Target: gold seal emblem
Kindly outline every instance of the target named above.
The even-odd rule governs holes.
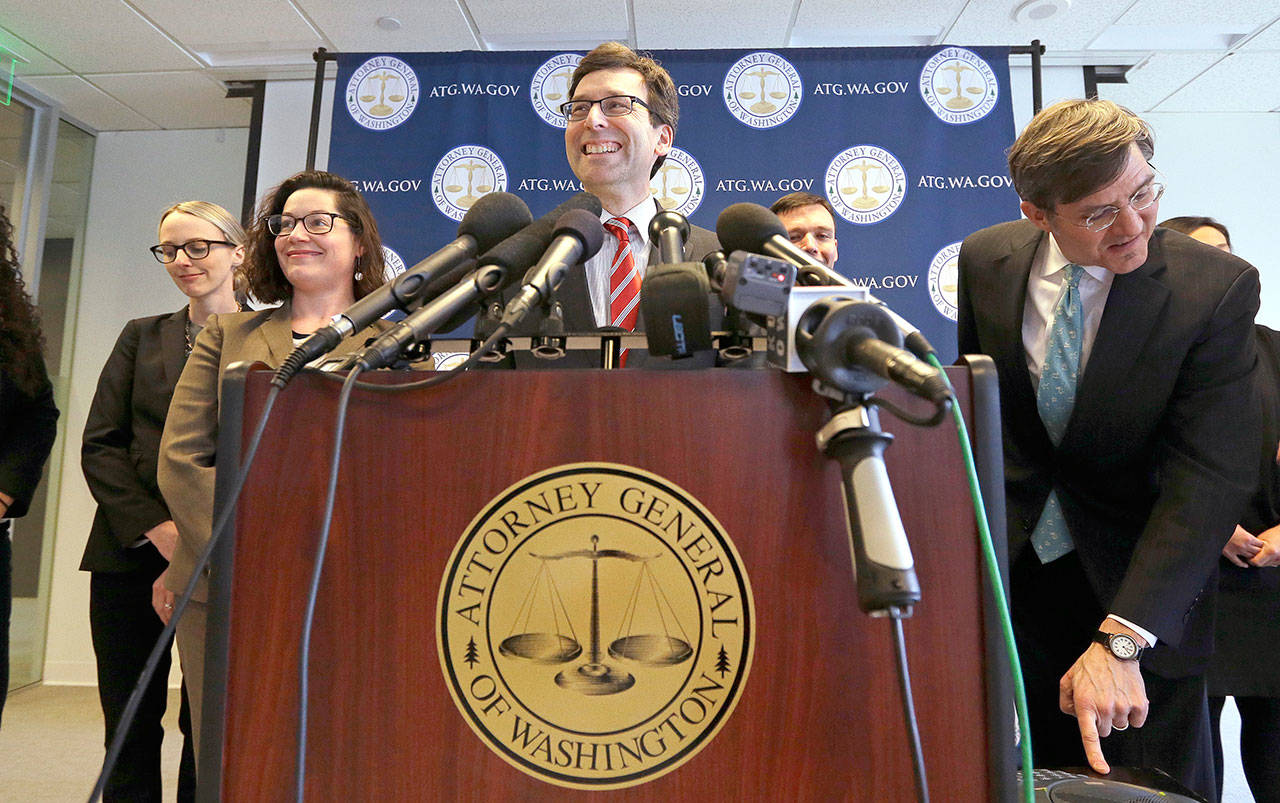
[[[675,769],[703,748],[728,719],[744,687],[753,653],[754,611],[748,578],[732,542],[714,517],[687,492],[658,476],[626,466],[594,463],[559,466],[527,478],[500,493],[470,524],[454,550],[441,585],[437,613],[437,641],[442,667],[453,699],[475,733],[507,762],[529,775],[557,785],[591,789],[619,788],[646,782]]]

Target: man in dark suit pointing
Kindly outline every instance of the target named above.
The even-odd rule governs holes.
[[[1258,424],[1249,399],[1256,356],[1250,330],[1259,302],[1258,272],[1242,260],[1155,226],[1164,183],[1151,164],[1154,140],[1144,120],[1110,101],[1063,101],[1038,113],[1009,152],[1011,175],[1027,219],[988,228],[966,238],[959,256],[959,345],[961,353],[988,353],[998,367],[1003,425],[1013,618],[1027,685],[1036,765],[1091,767],[1108,773],[1107,754],[1116,764],[1160,768],[1211,800],[1215,789],[1203,672],[1212,644],[1212,613],[1208,598],[1216,559],[1254,485]]]

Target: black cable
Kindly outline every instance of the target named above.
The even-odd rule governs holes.
[[[476,363],[510,329],[509,325],[501,324],[485,342],[468,356],[465,361],[449,371],[418,382],[395,385],[388,385],[358,382],[363,366],[356,364],[343,379],[335,425],[335,436],[322,523],[306,606],[300,642],[299,669],[299,709],[295,772],[295,800],[300,803],[304,800],[306,771],[307,729],[309,710],[309,654],[315,609],[331,527],[347,412],[352,391],[357,387],[365,389],[388,392],[429,387],[448,381]],[[335,374],[324,372],[315,372],[319,376],[332,381],[340,381]]]
[[[903,628],[900,609],[891,608],[890,616],[898,674],[903,705],[903,713],[912,757],[917,798],[922,803],[928,803],[929,799],[926,771],[911,688]]]
[[[304,800],[306,766],[309,683],[309,653],[316,602],[331,528],[347,413],[351,393],[362,370],[361,365],[355,365],[345,379],[339,399],[335,428],[334,443],[326,492],[324,512],[318,540],[311,581],[308,592],[300,642],[299,671],[299,710],[296,759],[295,798],[300,803]]]
[[[946,416],[951,409],[952,399],[949,397],[941,402],[934,402],[934,413],[931,417],[927,418],[909,413],[901,407],[883,398],[876,396],[869,396],[862,401],[869,406],[876,406],[886,410],[906,423],[920,427],[930,427],[937,426]]]
[[[276,399],[280,392],[279,388],[271,387],[265,402],[263,411],[245,454],[245,458],[234,481],[231,493],[212,529],[210,539],[196,562],[192,575],[181,595],[176,600],[172,614],[151,652],[127,703],[105,757],[103,766],[89,798],[89,803],[95,803],[101,798],[107,781],[115,767],[130,727],[162,657],[170,648],[170,641],[219,540],[231,518],[248,473],[252,465]]]
[[[510,324],[499,324],[492,334],[461,363],[448,371],[441,373],[435,373],[427,379],[401,384],[386,384],[355,381],[355,387],[376,392],[398,392],[432,387],[451,380],[464,371],[472,367],[500,340],[510,331]],[[335,374],[327,372],[316,372],[318,376],[333,382],[345,382],[343,378]]]

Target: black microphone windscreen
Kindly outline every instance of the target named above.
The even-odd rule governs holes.
[[[532,214],[524,201],[511,193],[501,192],[492,192],[480,197],[465,214],[458,227],[458,236],[470,235],[477,241],[477,253],[482,253],[530,224],[533,219]]]
[[[551,211],[486,251],[478,261],[480,265],[498,265],[507,269],[508,281],[518,277],[517,271],[523,271],[537,262],[546,250],[554,236],[556,223],[563,214],[574,209],[586,210],[598,218],[602,208],[598,198],[590,193],[582,192],[571,197]]]
[[[726,253],[741,250],[756,253],[763,252],[763,245],[771,236],[778,235],[787,239],[786,229],[776,215],[761,205],[743,202],[734,204],[724,209],[717,219],[716,233],[720,243]]]
[[[594,214],[585,209],[572,209],[559,217],[557,221],[553,236],[559,236],[563,234],[569,234],[576,237],[583,244],[583,250],[578,262],[584,262],[594,256],[600,249],[603,243],[603,229],[598,212]]]

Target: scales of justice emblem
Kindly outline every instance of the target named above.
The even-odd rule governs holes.
[[[353,72],[346,90],[346,103],[348,111],[354,121],[363,127],[373,130],[386,130],[398,126],[411,116],[418,101],[418,77],[406,62],[392,56],[378,56],[366,61]]]
[[[926,62],[920,76],[920,92],[926,103],[938,118],[950,124],[966,124],[982,118],[994,108],[998,94],[998,80],[989,65],[975,53],[964,48],[948,47],[938,52]]]
[[[614,694],[633,687],[636,677],[625,669],[608,664],[602,651],[600,612],[599,567],[601,561],[617,560],[641,564],[618,635],[608,646],[608,656],[654,666],[669,666],[686,662],[693,654],[693,648],[659,582],[648,564],[661,555],[642,556],[620,549],[599,549],[599,535],[592,534],[590,548],[566,551],[551,555],[530,555],[542,562],[537,579],[516,621],[524,632],[514,633],[501,642],[499,649],[506,656],[555,665],[573,662],[582,655],[582,646],[573,626],[566,606],[550,573],[550,564],[559,561],[587,559],[592,563],[589,608],[589,650],[586,660],[555,674],[555,683],[562,688],[593,696]],[[632,634],[629,627],[635,622],[637,602],[645,591],[649,591],[656,606],[667,608],[667,613],[659,617],[664,629],[662,633]],[[554,632],[528,630],[534,607],[533,600],[541,585],[552,601]],[[669,622],[680,631],[680,637],[674,636],[667,628]],[[568,632],[561,632],[560,623],[566,624]]]
[[[877,222],[890,216],[902,202],[906,191],[906,177],[900,162],[888,151],[877,146],[861,145],[843,151],[829,164],[826,174],[827,195],[837,212],[850,222],[863,225]]]
[[[732,714],[746,681],[754,650],[755,620],[750,585],[734,545],[715,518],[682,488],[640,469],[609,463],[578,463],[548,469],[521,480],[493,499],[460,537],[441,583],[437,615],[437,644],[447,687],[465,722],[491,751],[520,771],[549,783],[577,788],[610,789],[646,782],[677,768],[708,744]]]

